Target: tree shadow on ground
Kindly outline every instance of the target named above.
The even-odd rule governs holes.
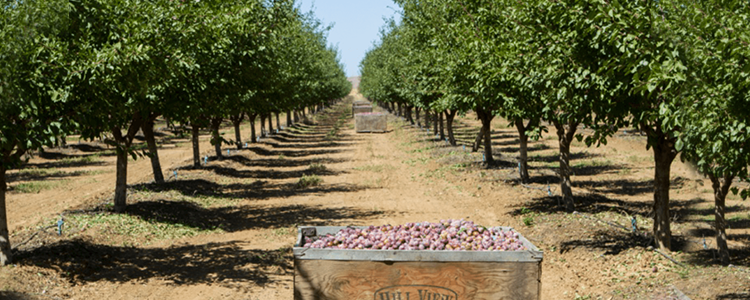
[[[280,149],[289,148],[325,148],[342,147],[346,147],[355,145],[355,143],[348,143],[329,141],[325,141],[323,142],[301,143],[295,143],[291,142],[285,143],[265,143],[275,148],[282,148]]]
[[[369,187],[350,184],[324,184],[303,188],[298,188],[296,184],[292,183],[280,184],[271,184],[266,181],[257,180],[251,183],[242,183],[220,184],[202,179],[191,179],[189,180],[174,180],[159,184],[155,183],[144,183],[131,186],[130,188],[137,190],[154,192],[175,191],[187,196],[193,196],[197,195],[233,199],[237,198],[256,199],[267,199],[275,197],[289,197],[301,195],[333,193],[336,192],[354,192],[369,189]]]
[[[261,285],[275,282],[274,275],[285,275],[293,272],[291,247],[274,250],[243,250],[244,243],[236,241],[176,247],[154,248],[141,248],[104,245],[77,238],[69,240],[64,240],[27,251],[22,251],[16,254],[17,264],[35,266],[54,270],[71,282],[76,284],[101,281],[120,283],[134,281],[145,281],[154,278],[170,281],[177,285],[212,284],[228,287],[238,288],[249,283]]]
[[[580,176],[590,176],[609,172],[621,170],[625,167],[621,165],[611,164],[607,164],[605,165],[586,165],[574,166],[570,169],[572,169],[573,175]]]
[[[594,190],[598,192],[622,195],[630,195],[630,196],[653,192],[654,187],[654,183],[653,179],[641,180],[633,180],[624,179],[620,180],[581,180],[573,181],[572,186]],[[671,189],[679,189],[683,188],[685,180],[673,180],[671,184]]]
[[[711,201],[711,207],[705,208],[689,208],[685,210],[685,213],[692,215],[703,216],[709,216],[713,217],[715,212],[715,207]],[[750,228],[750,220],[746,219],[734,219],[727,215],[727,221],[732,228]],[[750,211],[750,207],[738,205],[725,206],[725,214],[746,212]],[[703,222],[709,222],[713,224],[715,221],[696,220],[694,221],[698,223]]]
[[[214,230],[218,228],[228,232],[234,232],[252,229],[271,229],[292,227],[301,224],[313,226],[320,226],[351,225],[349,220],[353,220],[387,214],[382,211],[365,211],[353,208],[332,208],[320,206],[296,205],[279,206],[251,205],[230,206],[213,208],[206,208],[189,201],[155,200],[157,201],[142,201],[128,205],[125,210],[126,214],[134,216],[151,223],[179,224],[183,226],[204,230]],[[93,209],[73,212],[77,214],[108,213],[104,207],[97,207]]]
[[[543,143],[535,143],[533,144],[532,144],[527,147],[527,151],[530,152],[541,151],[551,149],[551,147]],[[507,152],[513,153],[518,152],[520,151],[520,147],[501,147],[503,148],[499,148],[499,151],[509,153]]]
[[[695,241],[690,241],[683,239],[672,243],[674,249],[683,251],[689,254],[685,260],[685,262],[695,265],[704,266],[719,265],[722,263],[718,258],[718,254],[715,245],[715,238],[713,234],[706,236],[707,243],[710,243],[709,249],[702,249],[702,245],[697,244]],[[750,266],[750,247],[745,247],[739,248],[729,247],[730,263],[733,265],[746,267]],[[750,237],[749,235],[729,235],[733,240],[742,239],[748,240]],[[684,249],[692,249],[689,253]],[[689,242],[695,245],[688,245]],[[694,250],[697,248],[701,250]]]
[[[488,169],[506,169],[513,168],[517,167],[517,163],[508,157],[507,156],[503,156],[499,153],[493,152],[493,157],[494,159],[492,163],[489,163],[485,161],[480,162],[482,166]]]
[[[573,182],[573,186],[581,188],[591,189],[599,191],[599,192],[623,195],[636,195],[646,193],[653,191],[653,180],[632,180],[625,179],[621,180],[578,180]]]
[[[529,157],[529,162],[559,162],[559,154],[553,154],[549,155],[533,155]],[[570,158],[571,162],[575,162],[575,160],[583,159],[588,158],[600,157],[602,154],[597,154],[586,152],[575,152],[570,154]]]
[[[50,172],[39,171],[41,172],[34,172],[32,168],[31,170],[23,172],[15,172],[6,174],[6,180],[10,182],[21,181],[34,181],[47,180],[55,178],[60,178],[75,177],[89,174],[89,172],[80,170],[68,172],[64,171]]]
[[[333,176],[348,173],[344,171],[334,171],[327,169],[310,169],[289,171],[269,170],[237,170],[233,168],[214,166],[202,167],[206,170],[210,170],[219,175],[237,178],[275,179],[279,179],[300,178],[305,175]]]
[[[715,298],[718,300],[750,300],[750,292],[746,293],[734,293],[719,295]]]
[[[286,132],[281,132],[265,138],[281,142],[295,143],[308,142],[319,142],[325,140],[325,133],[315,133],[317,134],[310,133],[294,134]]]
[[[624,251],[632,248],[641,247],[645,248],[652,243],[653,239],[642,235],[629,233],[622,230],[617,230],[601,229],[603,230],[598,230],[590,235],[591,238],[566,241],[560,244],[560,253],[566,253],[576,248],[583,247],[592,250],[605,250],[604,255],[617,255]]]
[[[231,160],[248,167],[265,167],[269,168],[278,167],[293,167],[308,166],[312,164],[332,164],[343,163],[349,160],[344,159],[330,158],[294,159],[296,160],[265,159],[250,159],[244,156],[238,155],[234,156],[225,157],[225,159]]]
[[[50,169],[57,168],[80,167],[103,166],[108,165],[112,165],[112,163],[108,163],[100,160],[96,158],[96,155],[88,155],[84,156],[73,156],[59,160],[51,162],[33,163],[27,163],[22,166],[25,168],[29,168]]]
[[[645,201],[627,201],[611,198],[596,194],[589,194],[575,196],[575,211],[593,214],[612,211],[617,212],[624,212],[630,215],[638,215],[642,217],[649,217],[652,211],[653,201],[649,199]],[[513,216],[523,215],[523,208],[538,212],[551,213],[565,213],[565,208],[562,204],[561,196],[535,198],[528,202],[519,205],[513,210],[509,214]],[[675,201],[670,204],[671,209],[676,210],[685,209],[700,201],[696,199],[695,200]]]
[[[101,152],[109,150],[113,150],[113,149],[105,147],[103,147],[100,145],[88,143],[75,143],[71,144],[66,145],[71,148],[72,148],[82,152]]]
[[[29,295],[24,293],[11,291],[0,291],[0,299],[11,300],[27,300],[38,299],[37,297]]]
[[[252,146],[252,147],[243,148],[258,155],[265,156],[277,156],[282,155],[288,157],[303,157],[316,155],[320,155],[340,153],[347,150],[337,149],[315,150],[300,150],[296,151],[288,150],[268,150],[260,147]]]

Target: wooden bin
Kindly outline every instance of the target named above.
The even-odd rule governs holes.
[[[355,131],[359,133],[368,132],[387,132],[387,115],[383,113],[359,113],[355,115]]]
[[[353,107],[356,106],[372,106],[372,105],[369,101],[363,100],[355,100],[357,101],[353,101]]]
[[[373,112],[373,107],[370,105],[366,105],[368,106],[353,106],[352,111],[353,115],[355,115],[359,113],[369,113]]]
[[[535,299],[540,299],[543,253],[521,235],[521,240],[528,250],[522,251],[493,251],[367,250],[348,250],[303,248],[304,238],[333,234],[346,227],[300,227],[296,245],[293,249],[294,257],[294,300],[419,300],[423,299],[458,300]],[[507,226],[500,229],[511,230]]]

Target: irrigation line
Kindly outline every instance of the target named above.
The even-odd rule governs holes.
[[[40,229],[24,241],[15,245],[16,246],[12,247],[12,250],[17,250],[19,247],[24,245],[28,243],[29,242],[40,233],[48,229],[57,227],[57,225],[49,225],[51,226],[44,227]]]
[[[680,266],[685,267],[686,267],[684,264],[676,260],[658,249],[654,248],[653,251],[658,253],[664,257],[668,259],[674,263]]]
[[[591,216],[584,215],[576,211],[574,211],[573,214],[576,214],[583,217],[594,220],[610,225],[610,226],[622,229],[627,232],[632,232],[631,230],[626,227],[616,223],[614,223],[607,221]]]
[[[584,215],[574,210],[573,214],[576,214],[584,217],[590,219],[602,222],[613,227],[616,227],[624,230],[625,231],[630,232],[632,231],[622,225],[606,221],[595,217]],[[674,263],[683,267],[687,267],[682,263],[676,260],[658,249],[653,249],[653,250]]]

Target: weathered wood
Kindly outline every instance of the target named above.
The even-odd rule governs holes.
[[[539,263],[494,262],[398,262],[295,260],[295,300],[316,300],[320,299],[343,300],[405,300],[438,299],[442,300],[527,299],[539,299],[541,271]]]
[[[353,106],[369,106],[373,105],[368,101],[364,100],[356,100],[354,101],[353,102]]]
[[[380,113],[359,113],[355,115],[355,131],[359,133],[364,132],[387,132],[387,115]]]
[[[353,106],[352,111],[353,115],[355,115],[359,113],[370,113],[373,111],[373,107],[368,105],[364,105],[366,106]]]
[[[519,238],[529,250],[521,251],[437,251],[349,250],[313,249],[300,247],[305,235],[322,235],[333,234],[344,227],[301,227],[294,253],[295,274],[294,281],[294,300],[424,300],[536,299],[540,299],[542,252],[523,237]],[[502,230],[511,230],[502,226]]]

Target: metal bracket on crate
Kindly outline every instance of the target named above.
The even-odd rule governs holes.
[[[302,229],[300,230],[303,237],[313,237],[317,236],[317,233],[316,228],[312,227],[308,227],[304,228],[300,228]]]

